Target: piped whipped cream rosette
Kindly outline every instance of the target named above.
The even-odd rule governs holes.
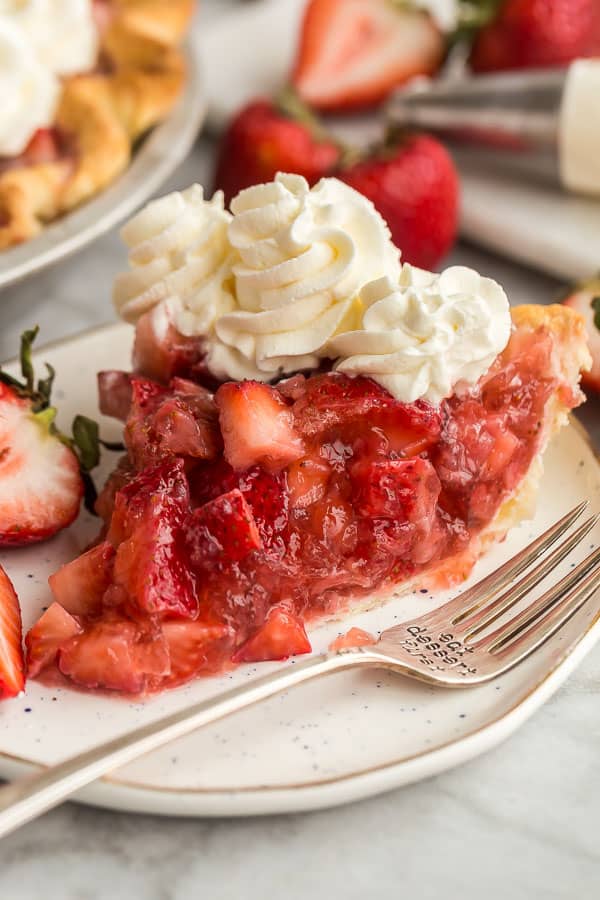
[[[121,230],[129,251],[130,270],[116,278],[113,300],[120,315],[133,324],[152,311],[154,331],[165,341],[172,325],[180,335],[198,341],[204,367],[218,380],[275,380],[280,376],[318,368],[324,359],[335,360],[338,372],[370,376],[404,403],[425,399],[436,404],[463,386],[474,385],[508,343],[511,327],[508,299],[499,284],[465,267],[453,267],[438,275],[401,263],[385,222],[368,199],[334,178],[324,179],[311,189],[301,176],[279,174],[274,182],[243,190],[232,203],[232,213],[225,211],[220,193],[207,202],[199,185],[153,202]]]
[[[168,300],[178,331],[185,336],[209,335],[216,319],[235,307],[232,279],[232,267],[237,255],[229,243],[227,230],[232,217],[224,208],[223,195],[219,192],[209,201],[205,201],[202,186],[194,185],[185,191],[172,193],[151,203],[136,215],[121,231],[122,238],[129,248],[129,271],[117,276],[114,284],[113,299],[116,310],[127,321],[135,323],[146,313]]]
[[[330,354],[338,359],[336,369],[347,374],[371,376],[398,400],[410,403],[422,398],[436,404],[462,387],[474,384],[487,372],[495,358],[507,345],[512,330],[508,301],[503,289],[495,282],[466,267],[452,267],[437,275],[404,264],[398,283],[387,277],[367,284],[360,295],[364,310],[361,327],[334,337],[330,344]]]
[[[333,178],[324,179],[311,189],[303,177],[279,173],[274,182],[244,190],[232,203],[233,218],[228,228],[229,241],[240,256],[233,267],[237,308],[216,321],[214,339],[208,343],[207,366],[219,378],[271,380],[274,376],[318,366],[333,335],[354,326],[358,312],[357,295],[365,282],[385,274],[396,278],[400,270],[399,252],[393,244],[386,224],[371,202],[354,190]]]

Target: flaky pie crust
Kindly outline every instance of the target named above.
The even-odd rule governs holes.
[[[185,77],[185,66],[179,47],[194,10],[194,0],[105,0],[110,17],[100,36],[100,59],[107,62],[106,70],[65,78],[54,125],[73,143],[74,154],[43,164],[19,166],[0,173],[0,250],[27,240],[39,233],[43,226],[99,192],[114,180],[129,164],[133,144],[140,135],[167,115],[179,96]]]

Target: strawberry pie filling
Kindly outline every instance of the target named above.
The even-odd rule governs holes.
[[[525,476],[543,438],[546,404],[557,387],[552,360],[554,341],[548,330],[515,331],[508,345],[484,377],[463,396],[453,396],[436,407],[424,401],[402,404],[373,380],[334,372],[292,377],[273,386],[251,381],[224,383],[213,393],[193,382],[175,377],[167,387],[147,378],[107,372],[101,376],[101,393],[110,395],[114,413],[129,407],[125,427],[126,454],[106,485],[96,506],[105,523],[98,544],[50,578],[55,602],[27,636],[31,674],[57,669],[76,685],[138,693],[173,687],[199,675],[221,671],[239,662],[284,658],[311,650],[304,624],[342,613],[350,604],[413,578],[438,576],[445,560],[452,561],[445,583],[464,578],[478,554],[478,537]],[[566,394],[565,403],[575,406],[577,397]]]

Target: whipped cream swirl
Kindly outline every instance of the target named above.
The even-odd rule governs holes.
[[[33,134],[38,128],[49,126],[53,121],[60,90],[59,80],[43,66],[20,28],[4,14],[0,8],[0,156],[18,156],[24,151]]]
[[[330,342],[331,355],[338,357],[337,370],[352,375],[368,375],[385,387],[398,400],[409,403],[421,398],[436,404],[462,387],[476,383],[508,343],[511,330],[511,320],[507,296],[496,282],[464,267],[451,267],[438,276],[404,264],[399,283],[384,277],[366,286],[361,294],[364,311],[361,328],[337,336]]]
[[[0,155],[17,156],[23,152],[37,129],[53,124],[60,93],[60,77],[91,70],[95,65],[99,46],[99,35],[94,19],[91,0],[0,0]]]
[[[116,310],[125,320],[134,323],[145,313],[168,299],[174,312],[176,328],[184,335],[209,335],[216,318],[236,307],[232,291],[232,266],[236,256],[229,244],[227,230],[232,217],[224,208],[223,194],[219,192],[209,201],[205,201],[202,186],[194,185],[181,193],[175,192],[152,202],[135,216],[120,232],[129,249],[130,271],[116,277],[112,297]]]
[[[397,278],[400,269],[399,252],[393,245],[387,226],[371,202],[335,178],[324,179],[311,189],[303,177],[279,173],[273,183],[253,187],[241,192],[232,203],[233,218],[229,226],[229,241],[241,258],[233,267],[238,308],[218,319],[215,325],[215,339],[208,343],[207,365],[218,378],[271,380],[277,373],[287,373],[317,366],[327,352],[328,343],[336,332],[354,327],[357,319],[359,291],[365,283],[384,274]]]
[[[92,0],[0,0],[0,16],[10,18],[21,29],[40,62],[50,72],[60,75],[69,75],[83,72],[94,67],[99,48],[99,34],[94,18]]]

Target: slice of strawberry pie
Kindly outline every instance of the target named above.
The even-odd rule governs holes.
[[[342,311],[341,323],[320,347],[299,339],[295,366],[289,343],[276,338],[280,372],[272,372],[272,360],[249,351],[250,342],[230,335],[251,334],[262,311],[231,307],[195,340],[194,363],[186,373],[162,382],[145,374],[104,373],[100,381],[105,410],[124,415],[126,453],[100,495],[97,509],[105,524],[98,543],[49,579],[56,600],[28,636],[30,672],[56,667],[76,685],[136,693],[158,691],[242,662],[279,659],[311,650],[305,626],[365,609],[415,585],[446,586],[464,579],[483,550],[529,513],[541,472],[541,453],[569,410],[580,403],[579,372],[589,364],[582,319],[564,306],[522,306],[510,313],[500,287],[468,270],[452,269],[438,277],[406,268],[373,281],[359,291],[356,319]],[[217,369],[228,358],[240,365],[242,356],[256,368],[256,377],[224,380]],[[231,263],[237,300],[256,283],[246,261]],[[289,236],[262,248],[256,258],[275,266],[274,246],[289,248]],[[241,243],[240,206],[233,220],[240,227],[229,236]],[[307,370],[305,359],[313,353],[321,361]],[[139,319],[138,334],[147,326],[147,309]]]
[[[214,396],[196,384],[176,379],[167,387],[138,376],[131,378],[132,403],[125,427],[127,455],[107,484],[98,506],[107,525],[103,541],[50,578],[65,641],[58,640],[44,657],[46,665],[57,658],[60,670],[77,684],[135,692],[162,689],[243,661],[282,658],[311,649],[303,625],[372,606],[389,595],[390,589],[428,583],[441,586],[464,579],[487,544],[500,538],[529,511],[541,470],[540,456],[550,436],[580,399],[576,383],[585,348],[580,320],[563,307],[518,307],[513,314],[515,326],[509,345],[467,397],[452,396],[436,407],[422,400],[403,404],[371,378],[334,372],[290,378],[273,386],[253,381],[223,383]],[[29,635],[30,658],[38,668],[37,641],[47,641],[43,626],[52,606]]]

